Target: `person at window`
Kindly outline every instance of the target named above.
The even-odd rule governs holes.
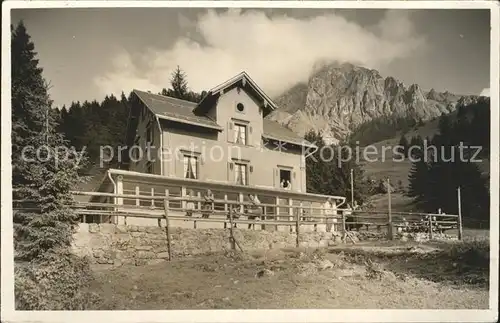
[[[211,190],[209,188],[204,195],[204,200],[202,206],[203,211],[202,216],[202,218],[209,218],[209,216],[212,212],[213,210],[214,196]]]
[[[283,187],[287,190],[290,190],[291,188],[291,184],[289,180],[287,179],[285,182],[285,186]]]
[[[256,195],[249,194],[248,196],[251,204],[247,209],[248,216],[248,220],[260,220],[261,218],[262,212],[261,205],[260,207],[261,202],[260,201]],[[248,224],[248,229],[254,228],[254,224]]]
[[[187,197],[191,200],[187,200],[186,205],[186,216],[192,217],[191,216],[193,215],[193,211],[195,208],[195,204],[193,200],[192,200],[194,197],[194,191],[192,190],[190,190]]]
[[[280,187],[283,188],[285,188],[285,179],[282,179],[280,183]]]

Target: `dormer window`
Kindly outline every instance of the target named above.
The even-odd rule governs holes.
[[[242,103],[238,103],[236,106],[236,110],[241,113],[244,112],[245,107],[244,106]]]

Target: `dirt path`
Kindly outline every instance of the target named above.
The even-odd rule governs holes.
[[[97,279],[92,289],[108,300],[107,309],[133,310],[174,309],[273,309],[296,308],[328,308],[332,309],[375,308],[483,309],[488,307],[487,271],[480,270],[475,273],[480,279],[466,281],[462,267],[444,259],[440,262],[435,260],[443,246],[406,245],[400,246],[383,245],[378,247],[358,245],[350,247],[311,251],[307,250],[270,251],[246,255],[232,253],[207,255],[190,259],[180,260],[142,267],[128,266],[115,269],[96,269]]]

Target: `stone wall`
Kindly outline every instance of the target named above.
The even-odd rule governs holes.
[[[107,224],[91,224],[81,223],[75,235],[73,249],[76,254],[89,256],[93,263],[115,265],[130,264],[141,265],[161,262],[168,259],[168,248],[166,235],[164,227]],[[229,229],[203,229],[171,228],[171,236],[172,256],[176,258],[226,250],[230,249]],[[296,247],[296,237],[295,233],[276,231],[233,229],[236,239],[245,251],[262,249]],[[300,235],[299,244],[303,247],[324,247],[341,242],[341,232],[332,233],[322,232],[305,232]]]

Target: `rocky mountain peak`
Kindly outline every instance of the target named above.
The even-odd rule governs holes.
[[[307,83],[298,84],[274,100],[280,108],[268,116],[302,135],[311,130],[318,131],[331,138],[333,142],[344,138],[362,124],[374,119],[385,117],[404,118],[411,118],[425,121],[453,111],[459,97],[448,92],[440,93],[433,89],[426,94],[418,84],[413,84],[406,88],[404,84],[391,76],[383,78],[377,70],[367,68],[347,63],[340,64],[334,63],[317,68]]]

